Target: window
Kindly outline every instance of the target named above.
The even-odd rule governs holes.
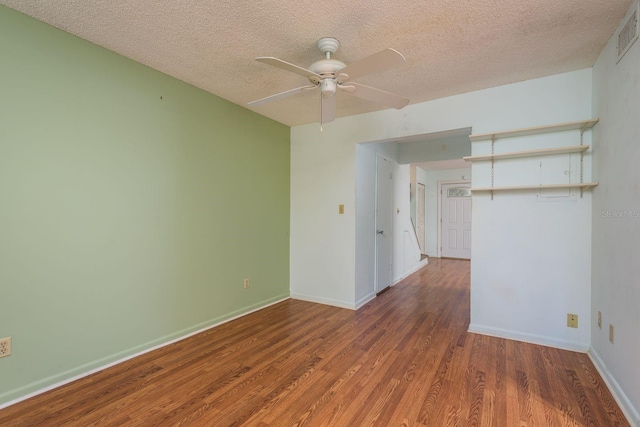
[[[471,195],[470,189],[465,187],[454,187],[448,189],[448,197],[470,197]]]

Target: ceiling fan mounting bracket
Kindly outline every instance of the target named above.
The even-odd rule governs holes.
[[[337,39],[329,37],[324,37],[317,41],[317,47],[322,53],[326,55],[327,59],[329,59],[331,54],[334,54],[338,49],[340,45],[339,41]]]

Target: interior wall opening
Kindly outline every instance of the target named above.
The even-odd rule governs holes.
[[[375,283],[377,275],[376,255],[377,251],[376,208],[377,193],[376,176],[376,160],[381,156],[393,162],[393,205],[392,209],[393,225],[387,236],[392,242],[392,284],[396,283],[428,263],[428,257],[439,257],[438,213],[440,208],[437,196],[439,181],[455,179],[471,181],[471,166],[461,158],[471,155],[471,144],[468,137],[471,133],[471,127],[376,142],[363,143],[356,145],[356,301],[366,301],[368,297],[375,296]]]

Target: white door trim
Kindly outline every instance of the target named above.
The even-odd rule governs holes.
[[[471,184],[471,180],[462,180],[458,179],[456,180],[446,180],[438,181],[437,202],[437,216],[438,214],[437,223],[437,228],[438,232],[437,241],[437,257],[441,259],[442,235],[442,208],[441,204],[442,196],[442,186],[450,184]]]

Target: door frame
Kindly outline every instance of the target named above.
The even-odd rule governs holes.
[[[418,182],[416,179],[416,219],[415,230],[417,237],[419,247],[420,245],[420,241],[422,237],[422,245],[420,248],[421,254],[426,254],[426,242],[427,238],[426,233],[427,229],[426,224],[426,183]],[[422,198],[422,202],[423,203],[419,204],[419,197],[421,185],[423,190]],[[421,208],[423,215],[421,222],[420,219],[420,215],[419,214]],[[422,233],[419,233],[421,229]]]
[[[374,214],[374,236],[375,247],[374,252],[375,256],[374,269],[374,292],[377,293],[390,286],[393,282],[393,273],[394,235],[395,219],[393,213],[393,205],[395,204],[394,195],[394,181],[395,163],[394,161],[378,152],[376,152],[375,185]],[[379,288],[378,277],[378,239],[377,235],[378,225],[378,208],[377,210],[379,196],[378,179],[378,172],[379,174],[378,163],[379,159],[386,161],[392,166],[391,185],[391,192],[390,196],[391,200],[391,229],[389,232],[389,237],[391,242],[390,261],[390,280],[389,285],[382,289]]]
[[[437,257],[440,258],[442,257],[441,251],[442,253],[442,205],[442,186],[450,184],[467,184],[471,185],[471,180],[455,179],[457,180],[446,180],[438,181],[437,204],[437,213],[438,217],[437,222]]]

